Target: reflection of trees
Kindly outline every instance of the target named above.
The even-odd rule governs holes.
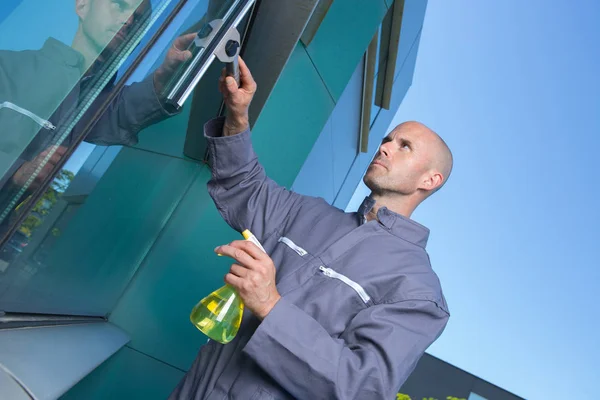
[[[68,187],[75,176],[73,172],[62,169],[52,182],[49,187],[40,199],[35,205],[30,213],[26,218],[18,230],[30,238],[35,229],[41,225],[45,216],[48,215],[53,207]],[[57,236],[61,232],[56,232],[52,231],[53,235]]]

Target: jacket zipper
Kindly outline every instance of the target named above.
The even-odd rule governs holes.
[[[304,249],[298,246],[292,241],[289,238],[285,237],[280,237],[278,241],[279,242],[281,242],[285,244],[293,250],[299,255],[302,256],[306,256],[304,255],[309,254]]]
[[[329,268],[322,266],[318,267],[322,273],[327,276],[333,278],[340,280],[355,290],[356,293],[360,296],[364,303],[368,303],[370,301],[370,297],[362,287],[361,285],[345,276]]]
[[[8,108],[28,117],[42,127],[48,130],[55,130],[56,126],[51,123],[50,121],[43,119],[35,114],[10,102],[6,101],[0,104],[0,109],[4,108]]]

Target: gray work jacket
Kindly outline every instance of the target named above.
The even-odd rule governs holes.
[[[437,277],[431,267],[425,248],[429,232],[426,228],[385,208],[378,209],[378,220],[366,222],[365,215],[374,205],[368,197],[357,213],[346,213],[317,198],[300,195],[281,187],[267,177],[252,148],[249,130],[231,137],[221,137],[223,119],[207,122],[205,130],[212,162],[212,178],[208,184],[210,193],[219,211],[230,226],[239,231],[248,228],[255,234],[271,257],[277,269],[277,288],[282,297],[263,322],[246,311],[237,337],[227,346],[211,341],[201,349],[191,368],[172,394],[170,399],[351,399],[394,399],[397,392],[429,345],[441,334],[449,318],[448,309]]]

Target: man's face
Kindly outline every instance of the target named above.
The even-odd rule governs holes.
[[[135,24],[134,22],[139,19],[149,5],[149,0],[76,0],[77,13],[80,19],[80,23],[84,34],[88,37],[98,53],[102,52],[106,48],[113,53],[127,38]]]
[[[372,162],[369,166],[363,180],[367,187],[373,192],[378,194],[391,193],[406,195],[413,194],[420,188],[426,173],[430,171],[432,150],[435,137],[431,134],[420,129],[413,123],[406,123],[399,126],[383,139],[382,143]]]

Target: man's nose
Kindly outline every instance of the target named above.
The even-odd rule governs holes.
[[[386,158],[389,158],[390,155],[390,151],[386,144],[382,144],[379,149],[380,156],[381,155],[382,155]]]

